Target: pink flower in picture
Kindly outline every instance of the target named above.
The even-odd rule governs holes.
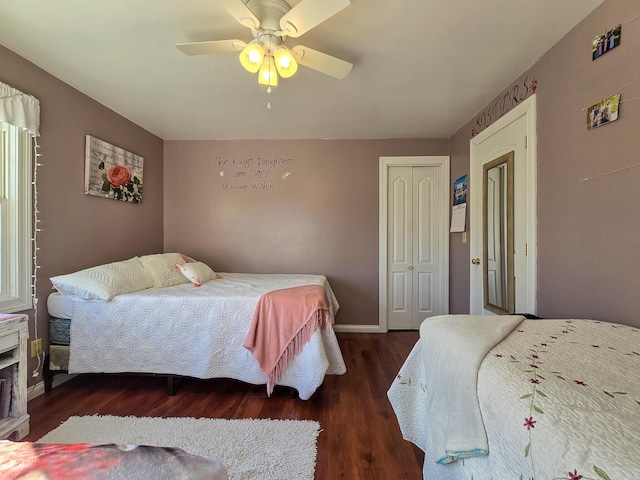
[[[141,176],[134,174],[130,168],[124,165],[118,164],[107,166],[103,160],[98,166],[98,170],[103,170],[102,177],[103,182],[101,191],[112,195],[112,199],[134,203],[141,203],[142,193],[142,181]]]
[[[131,179],[131,173],[129,169],[125,166],[119,165],[114,165],[109,167],[106,173],[108,182],[115,188],[117,188],[128,184]]]
[[[588,386],[589,385],[584,382],[579,380],[574,380],[574,382],[578,385],[584,386]]]
[[[524,426],[526,426],[529,431],[531,428],[535,428],[535,425],[536,421],[534,421],[532,417],[525,418],[525,420]]]
[[[574,472],[568,472],[568,474],[570,478],[570,480],[580,480],[584,477],[576,472],[578,471],[574,469]]]
[[[540,381],[538,379],[534,378],[532,378],[531,380],[530,378],[530,383],[535,384],[540,384]]]

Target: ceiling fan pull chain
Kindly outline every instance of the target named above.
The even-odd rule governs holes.
[[[271,86],[268,86],[267,91],[268,96],[267,109],[271,110],[269,109],[273,108],[271,106],[270,99],[269,101],[271,90],[272,92]]]

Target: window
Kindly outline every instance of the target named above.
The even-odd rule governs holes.
[[[25,310],[32,307],[32,200],[32,135],[24,128],[0,121],[0,312],[15,312]]]

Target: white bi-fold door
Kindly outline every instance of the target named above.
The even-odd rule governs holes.
[[[441,206],[442,190],[441,180],[442,170],[439,166],[388,166],[387,213],[387,281],[387,316],[389,329],[417,329],[425,318],[444,313],[448,306],[444,305],[445,294],[442,283],[443,270]]]

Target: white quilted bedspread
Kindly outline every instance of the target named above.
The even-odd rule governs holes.
[[[99,301],[75,302],[71,328],[69,373],[111,373],[136,372],[183,375],[204,379],[213,378],[231,378],[254,384],[266,384],[266,376],[251,353],[243,346],[258,299],[268,291],[303,285],[324,285],[330,303],[332,316],[337,312],[338,304],[326,278],[320,275],[306,275],[284,274],[279,275],[220,273],[223,278],[208,282],[198,288],[188,284],[118,295],[108,302]],[[308,399],[321,384],[326,374],[342,374],[347,371],[333,328],[316,331],[301,353],[292,361],[278,384],[296,388],[301,399]]]
[[[431,480],[505,480],[509,479],[564,480],[623,480],[640,479],[640,330],[627,326],[589,320],[525,320],[508,336],[487,354],[478,373],[478,397],[489,444],[489,455],[472,458],[446,465],[436,465],[430,444],[429,420],[424,413],[425,392],[430,386],[424,384],[420,341],[414,348],[393,383],[388,394],[404,436],[425,451],[424,478]]]

